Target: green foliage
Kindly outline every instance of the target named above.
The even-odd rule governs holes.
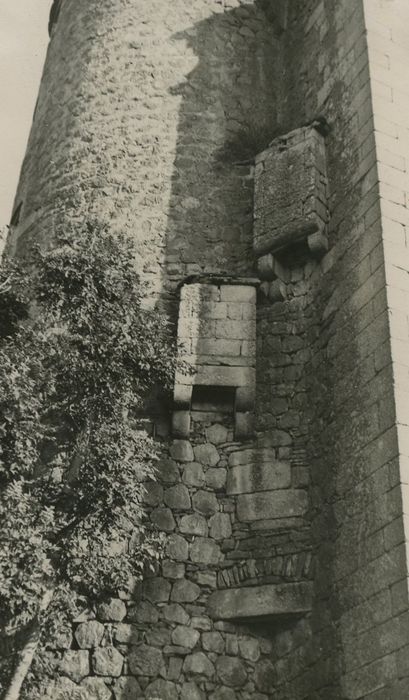
[[[51,251],[36,251],[18,265],[5,262],[0,273],[0,318],[2,325],[0,348],[0,545],[3,555],[0,565],[0,617],[5,625],[25,624],[34,618],[45,590],[55,589],[52,610],[67,609],[79,594],[98,596],[121,589],[140,579],[146,567],[159,555],[158,537],[147,529],[143,519],[143,481],[154,476],[157,445],[137,427],[137,417],[143,410],[148,393],[159,387],[170,387],[174,371],[175,353],[167,320],[157,312],[143,308],[143,290],[134,266],[131,243],[101,227],[90,225],[61,237]]]

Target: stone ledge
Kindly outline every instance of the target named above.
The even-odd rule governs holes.
[[[225,619],[256,618],[264,616],[300,616],[309,612],[312,606],[313,584],[308,582],[300,583],[274,584],[253,587],[246,587],[217,591],[208,598],[208,614],[214,619]]]

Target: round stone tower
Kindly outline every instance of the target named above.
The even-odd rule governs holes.
[[[91,217],[109,221],[112,227],[133,236],[140,257],[139,268],[149,278],[155,293],[166,287],[169,278],[180,279],[197,272],[245,273],[252,267],[251,242],[252,194],[249,160],[259,148],[258,139],[265,146],[275,129],[278,58],[278,43],[262,9],[245,1],[200,0],[165,2],[161,0],[64,0],[55,3],[50,22],[51,39],[32,129],[15,204],[13,244],[24,246],[27,239],[46,240],[57,230]]]

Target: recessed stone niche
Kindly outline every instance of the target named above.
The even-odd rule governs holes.
[[[212,410],[212,404],[217,408],[218,403],[223,404],[225,411],[231,401],[231,411],[234,417],[236,439],[245,439],[253,434],[253,423],[255,392],[256,325],[256,293],[255,280],[246,284],[244,279],[238,283],[198,282],[186,284],[181,288],[178,327],[178,356],[182,366],[176,372],[174,394],[173,432],[175,437],[189,436],[192,408],[208,412]]]
[[[259,268],[273,271],[273,262],[263,259],[263,256],[274,254],[305,240],[311,255],[321,256],[327,249],[327,242],[325,232],[328,218],[327,201],[327,183],[325,141],[321,123],[317,123],[294,130],[273,140],[269,147],[256,157],[255,174],[254,219],[254,252],[259,259]]]

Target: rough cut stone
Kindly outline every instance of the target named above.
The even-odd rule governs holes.
[[[171,642],[171,630],[166,627],[158,627],[156,626],[146,631],[146,641],[150,646],[161,647],[168,646]]]
[[[206,521],[204,517],[196,513],[190,515],[186,515],[182,517],[179,525],[180,532],[187,534],[203,536],[206,536],[208,532],[208,526]]]
[[[197,537],[190,546],[190,558],[192,562],[210,565],[216,565],[222,560],[223,556],[219,546],[212,539]]]
[[[221,301],[235,302],[250,303],[255,303],[256,297],[256,290],[254,286],[246,285],[221,285]]]
[[[161,611],[163,618],[169,622],[173,622],[182,625],[187,625],[189,621],[189,616],[182,606],[177,603],[172,603],[162,608]]]
[[[185,573],[185,568],[184,564],[168,560],[162,561],[162,571],[164,578],[171,579],[175,580],[183,578]]]
[[[251,639],[249,640],[239,640],[239,647],[240,653],[243,658],[252,662],[256,662],[260,656],[260,647],[259,642],[255,639]]]
[[[118,598],[111,598],[111,599],[99,605],[97,609],[98,618],[104,621],[116,621],[121,622],[125,618],[127,611],[126,606],[123,601]]]
[[[220,459],[220,456],[215,446],[209,443],[197,445],[194,448],[195,459],[206,466],[215,467],[218,463]]]
[[[180,700],[205,700],[205,697],[203,693],[196,684],[192,682],[188,682],[183,684],[181,691],[181,695]]]
[[[206,491],[200,491],[196,492],[193,497],[192,501],[193,509],[198,512],[204,515],[208,516],[218,511],[219,508],[217,499],[214,493]]]
[[[210,536],[216,540],[220,540],[225,539],[231,537],[232,531],[231,522],[229,514],[225,513],[217,513],[211,517],[209,521],[210,529]]]
[[[273,663],[267,659],[263,659],[256,664],[255,671],[255,682],[257,689],[263,692],[270,693],[276,682],[276,678],[275,669]]]
[[[193,649],[197,643],[200,637],[200,635],[198,631],[190,627],[184,626],[179,626],[174,629],[172,636],[172,643],[178,646],[185,647],[189,649]]]
[[[194,462],[194,456],[192,446],[190,442],[186,440],[174,440],[170,448],[170,453],[172,458],[178,461],[183,462]]]
[[[162,653],[159,649],[143,644],[142,644],[130,653],[128,659],[130,672],[137,676],[142,676],[157,677],[164,667],[164,661]]]
[[[165,491],[164,496],[164,500],[167,505],[174,510],[188,510],[191,506],[191,502],[189,492],[187,488],[184,484],[180,484],[170,488]]]
[[[208,600],[208,610],[211,617],[219,620],[262,616],[267,615],[297,615],[308,612],[311,608],[312,600],[312,583],[286,583],[222,590],[212,593]]]
[[[168,557],[177,561],[186,561],[188,557],[188,544],[185,539],[181,535],[173,534],[168,539],[166,546],[166,554]]]
[[[176,525],[172,512],[170,508],[157,508],[150,514],[150,519],[155,526],[160,530],[164,532],[171,532],[175,529]]]
[[[146,688],[145,693],[145,698],[148,700],[178,700],[178,694],[176,685],[170,681],[165,680],[161,679],[157,679]]]
[[[115,625],[114,635],[116,642],[123,644],[134,644],[138,643],[141,639],[141,632],[137,626],[132,624],[123,623],[119,623]]]
[[[83,650],[78,651],[74,650],[69,650],[64,652],[61,659],[58,664],[58,669],[62,676],[66,676],[73,681],[78,683],[89,675],[90,670],[89,665],[89,655],[87,651]]]
[[[128,619],[140,623],[156,623],[159,618],[159,614],[157,610],[150,602],[146,601],[140,601],[137,605],[131,608],[128,612]]]
[[[226,492],[230,495],[260,492],[278,489],[286,489],[290,487],[291,483],[291,466],[288,462],[274,461],[269,462],[235,466],[230,469],[228,475]]]
[[[47,699],[54,700],[93,700],[89,692],[86,688],[77,685],[71,680],[65,677],[61,677],[56,680],[48,682],[45,686],[41,687],[40,692],[41,700]]]
[[[115,681],[113,688],[113,692],[115,700],[136,700],[143,695],[139,684],[136,679],[130,676],[125,676]]]
[[[210,679],[214,677],[215,671],[214,665],[206,655],[202,652],[197,652],[193,654],[186,657],[183,666],[183,672],[187,675],[197,675],[204,676]]]
[[[262,493],[239,495],[237,501],[237,516],[240,521],[245,522],[251,522],[257,520],[280,518],[285,518],[305,515],[308,508],[308,496],[307,491],[292,489],[277,491],[270,491]]]
[[[209,442],[215,445],[218,445],[226,442],[228,435],[228,429],[224,426],[219,424],[215,424],[206,429],[206,437]]]
[[[192,462],[184,467],[182,478],[183,482],[189,486],[194,486],[198,487],[202,486],[205,482],[205,477],[202,465],[197,462]]]
[[[82,623],[80,623],[74,633],[75,638],[80,649],[90,649],[99,646],[104,635],[104,626],[100,623],[94,620]]]
[[[236,657],[226,656],[220,656],[216,662],[216,666],[217,674],[220,679],[226,686],[236,688],[242,687],[245,683],[247,679],[247,674],[243,662]]]
[[[92,656],[92,666],[95,674],[102,676],[112,676],[117,677],[121,675],[124,658],[116,648],[110,645],[109,647],[99,648],[95,650]]]
[[[223,653],[225,649],[225,645],[224,640],[221,634],[217,630],[212,632],[202,632],[202,645],[204,650],[212,652],[219,654]]]
[[[143,501],[144,503],[153,507],[158,506],[162,502],[163,498],[163,489],[162,485],[156,482],[147,482],[145,485],[145,492],[143,496]]]
[[[70,626],[64,626],[56,631],[51,641],[51,645],[53,649],[70,649],[73,640],[73,636],[72,631]]]
[[[227,469],[220,467],[215,468],[210,468],[206,471],[205,476],[206,484],[208,487],[217,491],[222,490],[225,486],[227,478]]]
[[[237,700],[236,693],[232,689],[225,686],[219,686],[217,690],[209,696],[209,700]]]
[[[143,593],[144,598],[148,600],[152,603],[162,602],[166,602],[169,598],[170,593],[171,589],[171,584],[165,579],[161,577],[154,577],[145,580],[142,587]]]
[[[200,588],[194,583],[186,579],[174,582],[171,597],[171,601],[182,602],[193,602],[199,597],[200,593]]]
[[[81,682],[81,688],[83,688],[89,693],[89,697],[95,700],[111,700],[111,692],[105,683],[102,678],[93,678],[91,677],[86,679]]]

